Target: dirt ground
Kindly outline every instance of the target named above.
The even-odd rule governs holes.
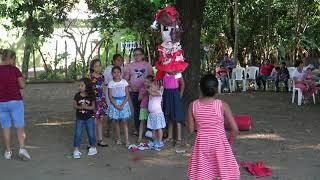
[[[28,162],[17,161],[17,140],[13,132],[14,156],[13,160],[7,161],[0,157],[0,180],[26,179],[31,180],[65,180],[70,179],[85,180],[92,179],[115,180],[181,180],[186,179],[186,174],[188,155],[176,154],[173,147],[168,147],[160,152],[148,151],[132,153],[120,146],[116,146],[110,138],[106,140],[111,146],[107,148],[99,148],[97,157],[88,157],[85,151],[87,139],[85,135],[81,150],[83,154],[80,160],[74,160],[71,156],[72,149],[74,113],[72,107],[72,98],[77,88],[77,84],[40,84],[28,86],[24,93],[26,110],[27,136],[27,146],[33,159]],[[278,179],[283,180],[320,180],[320,130],[320,105],[318,96],[318,104],[299,107],[290,103],[291,94],[287,93],[259,92],[248,92],[239,94],[226,94],[219,96],[230,104],[235,114],[252,114],[254,122],[254,130],[247,132],[242,132],[233,148],[238,162],[247,161],[255,162],[261,160],[274,171],[272,176],[260,180]],[[241,179],[247,180],[255,179],[241,167]],[[184,134],[188,144],[192,144],[193,136]],[[1,155],[3,151],[2,136],[0,142]],[[133,161],[133,157],[140,157],[139,161]],[[131,142],[135,142],[132,137]],[[188,150],[191,146],[186,146]]]

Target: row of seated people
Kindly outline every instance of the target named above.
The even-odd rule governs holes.
[[[275,66],[268,61],[265,61],[262,66],[259,67],[261,68],[256,67],[257,72],[253,78],[251,77],[250,79],[254,80],[258,87],[265,90],[267,89],[267,82],[271,81],[274,82],[275,89],[278,93],[280,90],[279,86],[280,82],[284,82],[285,87],[285,91],[289,91],[289,87],[288,86],[291,82],[288,80],[293,80],[293,76],[297,73],[297,69],[294,67],[290,67],[290,72],[288,69],[285,62],[282,62],[280,66]],[[231,73],[233,68],[229,68],[225,66],[222,62],[216,70],[216,76],[220,79],[221,83],[221,89],[224,91],[229,91],[231,87],[229,87],[231,83],[229,82],[231,76],[232,78],[232,73]],[[303,63],[303,78],[306,82],[310,82],[311,85],[316,79],[313,73],[312,74],[313,67],[310,65],[306,66],[305,67]],[[247,79],[248,77],[247,71],[243,71],[243,79]],[[298,65],[295,66],[298,67]]]

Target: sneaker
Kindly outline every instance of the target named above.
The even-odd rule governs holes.
[[[4,156],[4,157],[6,160],[10,160],[12,155],[12,151],[5,151]]]
[[[145,137],[153,139],[151,138],[153,138],[153,134],[152,131],[146,131],[145,136]]]
[[[80,159],[81,153],[79,150],[75,150],[73,153],[73,158],[76,159]]]
[[[23,148],[20,148],[19,153],[19,157],[23,159],[24,160],[31,160],[31,158],[27,150]]]
[[[97,154],[97,150],[96,147],[90,147],[88,153],[89,156],[92,156]]]

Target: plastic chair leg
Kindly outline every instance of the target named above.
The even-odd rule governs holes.
[[[221,82],[222,84],[221,80],[218,80],[218,93],[221,94],[221,85],[222,87]]]
[[[246,80],[243,80],[243,92],[246,92]]]
[[[302,97],[303,99],[302,91],[300,90],[298,90],[298,106],[301,106],[302,104]]]
[[[294,104],[295,99],[295,95],[296,91],[294,90],[293,89],[292,98],[292,104]]]
[[[315,94],[313,93],[312,97],[313,95],[313,103],[316,104],[315,98]]]

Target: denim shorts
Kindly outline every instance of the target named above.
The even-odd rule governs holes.
[[[0,120],[2,128],[10,128],[12,125],[13,122],[15,128],[20,128],[24,127],[24,104],[22,100],[17,100],[19,101],[12,101],[4,102],[0,102]]]

